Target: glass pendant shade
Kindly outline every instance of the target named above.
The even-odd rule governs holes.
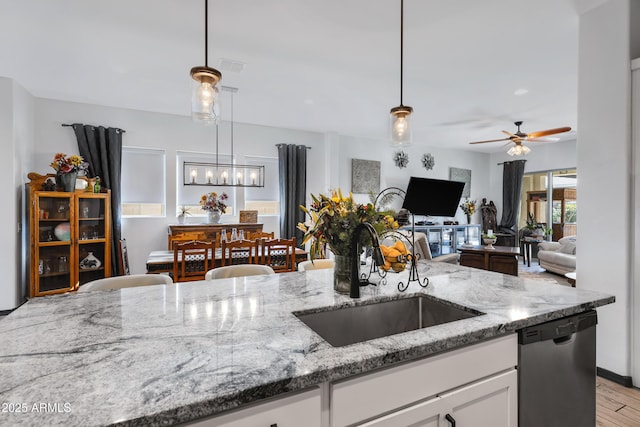
[[[530,152],[530,148],[527,147],[522,145],[515,145],[509,149],[507,153],[511,156],[519,156],[528,154]]]
[[[402,106],[392,108],[390,112],[390,138],[392,146],[406,146],[410,145],[412,140],[411,119],[412,107]]]
[[[199,122],[212,123],[217,122],[219,115],[219,89],[217,85],[221,78],[221,73],[213,68],[205,67],[195,67],[191,69],[191,75],[193,79],[192,102],[192,119]]]

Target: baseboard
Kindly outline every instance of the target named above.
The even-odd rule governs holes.
[[[628,376],[623,376],[603,368],[597,367],[596,370],[596,374],[601,377],[619,384],[629,388],[633,387],[632,377]]]
[[[5,316],[6,316],[11,313],[11,312],[15,310],[16,309],[10,309],[8,310],[0,310],[0,317]]]

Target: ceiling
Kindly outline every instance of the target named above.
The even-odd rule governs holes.
[[[576,127],[577,106],[578,17],[573,0],[405,0],[404,103],[413,107],[414,144],[489,152],[503,151],[503,143],[469,145],[468,141],[501,138],[501,130],[515,131],[514,120],[524,120],[523,131],[528,132],[563,126]],[[400,52],[400,0],[209,0],[209,65],[219,69],[221,58],[245,63],[243,72],[223,70],[222,85],[239,88],[234,100],[234,121],[386,140],[389,109],[399,104]],[[0,75],[14,79],[35,96],[125,108],[184,115],[190,115],[191,67],[204,64],[204,0],[0,0]],[[229,93],[222,93],[223,119],[229,119]],[[528,89],[527,95],[514,95],[516,89]],[[576,138],[573,131],[562,138]]]

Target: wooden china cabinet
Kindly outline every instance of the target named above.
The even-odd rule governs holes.
[[[28,176],[31,182],[27,184],[29,196],[29,229],[30,243],[29,274],[29,296],[33,297],[75,291],[79,285],[98,279],[111,276],[110,191],[96,193],[77,190],[73,192],[47,191],[43,190],[43,183],[54,175],[41,175],[32,172]]]

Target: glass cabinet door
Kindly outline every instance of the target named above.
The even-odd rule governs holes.
[[[49,195],[36,198],[35,221],[38,239],[34,247],[37,264],[36,290],[38,294],[56,291],[73,289],[74,284],[71,263],[73,259],[72,249],[73,233],[72,221],[73,199],[68,195],[56,196]]]
[[[107,262],[110,254],[107,255],[105,209],[105,198],[95,197],[89,193],[86,195],[79,195],[77,215],[78,223],[78,254],[77,258],[78,278],[79,285],[95,280],[109,276],[105,273],[109,268]]]
[[[426,230],[428,243],[432,257],[440,256],[442,251],[441,238],[441,228],[427,228]]]
[[[454,241],[454,229],[450,227],[442,227],[442,241],[441,254],[447,254],[455,252]]]
[[[481,227],[479,224],[478,226],[468,227],[466,232],[468,237],[468,243],[474,245],[480,245],[481,243]]]

